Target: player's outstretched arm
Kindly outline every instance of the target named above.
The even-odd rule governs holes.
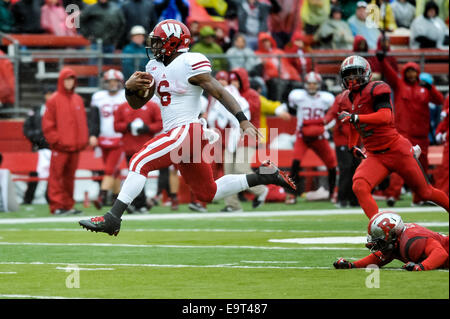
[[[227,110],[235,116],[238,120],[241,128],[245,133],[249,134],[254,137],[258,137],[263,138],[262,134],[250,123],[243,113],[241,108],[239,104],[229,92],[214,78],[208,73],[202,73],[197,75],[196,75],[189,78],[189,82],[194,85],[197,85],[201,87],[210,95],[215,98],[225,106]]]
[[[125,84],[126,98],[130,106],[134,109],[139,109],[149,101],[152,97],[154,93],[154,85],[152,91],[152,80],[154,83],[154,79],[150,80],[150,73],[137,71],[132,74]],[[144,96],[140,93],[145,91],[149,90],[148,94]]]

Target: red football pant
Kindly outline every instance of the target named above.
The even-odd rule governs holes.
[[[421,169],[413,155],[412,144],[406,139],[401,137],[390,146],[390,150],[381,154],[375,154],[368,151],[368,158],[362,161],[358,167],[353,178],[353,190],[362,208],[369,219],[378,212],[378,207],[371,194],[372,189],[380,183],[389,173],[394,172],[400,175],[411,188],[416,193],[425,200],[429,200],[449,211],[449,199],[447,195],[441,191],[431,186],[427,181]]]
[[[75,178],[75,173],[78,166],[79,156],[79,152],[66,152],[52,151],[49,173],[48,184],[48,195],[50,212],[53,214],[56,209],[63,209],[67,210],[72,209],[75,203],[73,197]]]
[[[293,160],[297,160],[301,163],[308,148],[311,148],[319,157],[324,163],[328,169],[335,168],[337,165],[337,161],[335,151],[330,147],[329,142],[325,139],[316,139],[311,141],[305,142],[304,138],[300,137],[297,137],[294,147],[293,156]]]
[[[101,147],[102,152],[102,156],[104,164],[104,174],[107,176],[112,176],[116,178],[120,176],[120,165],[124,159],[125,158],[125,154],[122,148],[122,147],[113,148],[109,148]]]
[[[448,195],[449,195],[449,142],[447,141],[444,146],[442,164],[437,168],[435,176],[435,187],[441,190]]]
[[[180,172],[185,181],[190,187],[195,197],[200,201],[209,202],[213,199],[216,193],[217,186],[214,180],[211,165],[205,162],[202,153],[204,146],[208,143],[207,140],[202,140],[203,129],[201,124],[197,123],[192,123],[175,128],[164,134],[158,135],[146,143],[142,149],[131,158],[129,170],[147,176],[150,171],[157,170],[174,165]]]
[[[421,154],[419,158],[419,161],[426,175],[427,173],[429,164],[428,161],[428,152],[429,142],[428,138],[423,139],[419,139],[411,137],[408,138],[412,145],[419,145],[421,149]],[[404,184],[404,180],[397,174],[393,173],[390,177],[389,187],[384,192],[387,197],[393,197],[397,199],[400,197],[401,191]],[[415,203],[419,202],[423,199],[418,194],[414,192],[413,195],[413,202]]]

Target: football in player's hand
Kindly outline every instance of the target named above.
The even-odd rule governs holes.
[[[143,73],[142,77],[143,79],[147,79],[151,81],[149,89],[143,89],[138,91],[137,94],[139,97],[144,98],[152,97],[154,95],[155,87],[155,82],[153,76],[149,73]]]

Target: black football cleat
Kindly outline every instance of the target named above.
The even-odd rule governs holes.
[[[278,185],[291,190],[296,191],[296,185],[293,180],[289,177],[288,173],[282,171],[274,164],[269,160],[265,160],[257,170],[257,174],[264,177],[268,177],[270,180],[270,184]]]
[[[88,230],[95,232],[103,232],[108,234],[112,236],[112,235],[117,236],[120,230],[121,219],[113,215],[111,212],[107,212],[104,216],[94,217],[90,219],[86,220],[79,220],[79,225]]]

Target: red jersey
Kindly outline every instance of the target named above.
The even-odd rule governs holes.
[[[391,94],[391,88],[384,81],[374,81],[369,83],[360,91],[345,91],[348,97],[349,102],[351,106],[350,113],[354,113],[359,115],[364,114],[369,114],[377,112],[380,108],[388,108],[392,110],[392,103],[389,98],[389,103],[378,103],[381,98]],[[362,139],[364,146],[369,152],[382,150],[387,148],[400,137],[398,132],[395,127],[394,116],[392,113],[389,123],[385,124],[373,124],[361,123],[361,122],[351,126],[352,131],[357,131]]]
[[[430,270],[438,268],[449,268],[449,237],[432,231],[414,223],[405,223],[406,227],[399,239],[397,246],[392,255],[388,256],[383,255],[381,252],[377,252],[353,263],[358,268],[365,267],[370,264],[376,264],[380,266],[384,265],[395,259],[397,259],[405,263],[409,262],[420,263],[423,265],[425,270]]]
[[[350,127],[342,123],[338,119],[338,113],[344,111],[351,112],[351,104],[348,98],[349,91],[347,90],[336,96],[333,104],[326,114],[325,117],[325,122],[328,123],[334,119],[336,120],[336,124],[333,130],[333,139],[336,146],[347,146],[347,140],[349,136],[350,132]]]

